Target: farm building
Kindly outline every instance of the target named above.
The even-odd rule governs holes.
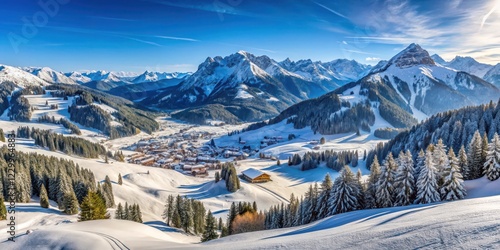
[[[271,181],[270,176],[270,175],[263,172],[259,170],[252,168],[250,168],[242,172],[242,177],[246,180],[252,183],[258,183]]]

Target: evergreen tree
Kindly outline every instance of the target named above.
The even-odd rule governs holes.
[[[500,176],[500,139],[497,133],[495,133],[492,140],[489,144],[487,153],[486,157],[486,161],[484,164],[484,170],[485,174],[489,180],[494,181],[492,180],[497,180]]]
[[[102,194],[104,199],[106,203],[106,207],[109,208],[113,207],[115,205],[114,202],[114,198],[112,189],[112,185],[109,176],[106,175],[105,180],[102,186]]]
[[[119,172],[118,180],[118,184],[121,185],[123,184],[123,182],[121,174]]]
[[[371,208],[375,208],[379,207],[376,201],[377,181],[378,183],[379,177],[380,179],[381,170],[377,156],[375,155],[372,163],[370,167],[370,175],[368,179],[367,189],[366,198],[365,196],[366,202],[366,207]]]
[[[179,213],[178,209],[174,209],[172,216],[172,226],[177,228],[181,228],[182,226],[181,218]]]
[[[142,213],[140,209],[140,206],[138,204],[134,204],[133,207],[134,212],[133,215],[132,221],[139,222],[137,223],[141,223],[143,222],[142,219]]]
[[[459,151],[458,160],[459,168],[461,172],[464,179],[468,179],[468,174],[469,176],[470,171],[468,167],[468,162],[467,155],[465,149],[465,148],[462,144]]]
[[[64,213],[71,215],[76,214],[78,213],[79,205],[77,198],[73,190],[74,189],[69,189],[67,193],[65,194],[63,199],[64,201]]]
[[[330,173],[327,173],[321,185],[321,191],[319,195],[319,202],[318,200],[319,212],[318,217],[321,219],[327,217],[329,213],[329,206],[328,202],[330,198],[331,190],[333,186],[333,183],[329,174]],[[293,193],[290,199],[290,205],[292,205],[292,199],[294,199]],[[291,210],[291,215],[295,215],[296,211],[297,210],[293,210],[292,212]],[[289,209],[292,210],[292,207]]]
[[[127,202],[126,202],[124,206],[124,212],[122,218],[124,220],[130,220],[131,218],[131,211],[129,210],[129,206]]]
[[[119,219],[121,220],[125,219],[125,215],[123,207],[121,203],[119,203],[115,212],[115,219]]]
[[[218,170],[216,173],[215,171],[215,183],[218,183],[220,180],[220,174]]]
[[[416,161],[415,170],[414,169],[415,182],[416,182],[420,173],[420,170],[424,167],[425,163],[425,154],[423,150],[424,149],[421,149],[418,154]]]
[[[186,233],[190,233],[190,228],[193,227],[194,222],[193,219],[193,210],[191,204],[192,203],[188,200],[187,199],[184,203],[183,201],[183,207],[181,212],[181,216],[182,226],[184,230]]]
[[[407,150],[406,154],[401,151],[399,155],[398,160],[399,166],[396,174],[395,183],[396,199],[395,206],[405,206],[413,203],[416,190],[416,186],[415,182],[413,162],[411,153]]]
[[[207,216],[206,215],[205,229],[204,233],[203,233],[201,241],[204,242],[219,238],[218,237],[218,235],[216,231],[216,223],[215,219],[212,214],[210,210],[209,209]]]
[[[173,195],[169,195],[166,202],[164,211],[163,216],[163,217],[166,221],[166,224],[170,226],[171,226],[171,222],[173,215],[173,214],[175,207],[175,199]]]
[[[364,184],[362,180],[362,173],[360,169],[358,169],[356,176],[356,182],[357,188],[359,191],[357,199],[359,202],[359,207],[356,209],[364,209],[366,206],[366,200],[365,202],[366,196],[365,198],[366,189]]]
[[[96,192],[90,191],[89,191],[87,196],[84,199],[81,205],[81,210],[79,218],[79,221],[97,220],[102,219],[108,219],[109,215],[107,214],[105,202]]]
[[[321,137],[320,142],[320,144],[325,144],[326,143],[326,139],[323,137]]]
[[[223,226],[223,223],[222,218],[219,218],[217,230],[222,230]]]
[[[0,141],[5,142],[5,135],[3,129],[0,129]]]
[[[44,184],[42,184],[40,188],[40,206],[43,208],[48,208],[49,206],[49,201],[47,192]]]
[[[449,164],[444,170],[443,184],[440,189],[441,199],[448,201],[462,199],[466,196],[466,192],[462,175],[461,175],[458,163],[458,159],[456,157],[452,148],[451,147],[448,154],[449,160]]]
[[[393,207],[395,199],[394,190],[395,177],[397,168],[397,165],[391,153],[389,153],[386,158],[382,167],[381,168],[380,177],[377,183],[377,187],[375,196],[377,204],[381,207]]]
[[[359,202],[357,198],[359,195],[360,190],[358,190],[356,183],[357,181],[349,166],[345,166],[341,171],[340,175],[336,178],[333,186],[332,191],[330,202],[330,215],[347,212],[355,210],[359,207]]]
[[[438,178],[434,164],[432,158],[432,152],[427,149],[425,157],[425,163],[420,172],[417,183],[417,196],[415,202],[417,204],[422,204],[431,203],[435,202],[440,201],[440,196],[438,188],[437,178]]]
[[[280,166],[281,164],[280,160],[278,158],[277,162],[277,166]]]
[[[4,199],[1,195],[0,198],[0,220],[6,220],[7,216],[7,210],[6,206],[4,202]]]
[[[478,131],[476,131],[469,145],[468,150],[468,171],[467,175],[468,179],[476,179],[480,177],[481,178],[483,165],[482,156],[483,149],[482,148],[482,139]]]
[[[489,146],[487,134],[485,133],[483,133],[481,148],[482,149],[481,154],[481,162],[483,165],[481,169],[481,176],[483,176],[485,171],[484,166],[484,164],[486,161]]]
[[[448,166],[449,166],[449,162],[448,157],[446,153],[446,147],[443,143],[443,139],[439,139],[437,144],[435,146],[433,153],[433,162],[439,176],[438,177],[438,185],[441,186],[442,184],[442,174],[444,173],[444,169]]]
[[[225,237],[229,235],[228,227],[224,226],[222,228],[220,237],[223,238],[221,237]]]

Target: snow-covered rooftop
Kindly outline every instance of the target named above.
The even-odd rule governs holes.
[[[242,174],[252,179],[256,178],[262,175],[263,174],[265,173],[261,171],[254,168],[250,168],[242,172]]]

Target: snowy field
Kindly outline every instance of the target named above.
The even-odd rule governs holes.
[[[405,248],[412,246],[454,248],[453,242],[448,242],[450,238],[444,227],[450,227],[450,232],[464,233],[473,230],[480,232],[477,243],[466,243],[471,247],[476,246],[495,247],[497,243],[486,238],[492,225],[481,216],[469,216],[476,210],[489,215],[500,202],[500,181],[492,182],[482,179],[467,182],[468,198],[498,195],[488,199],[473,199],[450,203],[361,211],[334,216],[312,224],[293,228],[236,235],[204,244],[198,244],[200,237],[187,235],[178,230],[166,226],[161,217],[167,196],[177,194],[201,200],[216,216],[225,219],[231,203],[241,201],[256,202],[260,210],[287,201],[292,193],[299,196],[306,192],[310,184],[321,181],[328,172],[334,179],[338,173],[321,165],[316,169],[303,172],[296,167],[287,166],[286,161],[290,155],[313,150],[310,141],[319,139],[323,136],[314,134],[308,127],[297,131],[284,122],[261,129],[227,137],[228,132],[241,129],[246,125],[230,126],[195,126],[162,117],[157,119],[161,124],[162,130],[151,135],[142,133],[135,136],[106,141],[105,145],[112,150],[120,149],[144,138],[173,134],[187,128],[191,131],[206,131],[218,134],[216,144],[220,146],[239,146],[239,136],[254,148],[266,136],[283,136],[284,141],[266,148],[261,151],[280,157],[282,164],[278,167],[275,161],[259,159],[254,156],[239,162],[235,169],[239,172],[252,167],[270,173],[272,181],[267,183],[253,184],[241,180],[241,189],[234,193],[227,192],[224,182],[214,183],[213,171],[206,179],[184,175],[176,171],[117,162],[108,165],[101,159],[87,159],[49,151],[34,145],[33,141],[18,139],[16,149],[25,152],[34,152],[73,160],[82,167],[91,169],[98,181],[103,181],[107,174],[111,179],[116,203],[140,203],[144,224],[117,220],[76,223],[78,217],[65,215],[58,211],[54,203],[50,209],[41,209],[36,199],[30,204],[18,204],[17,221],[18,236],[30,229],[35,231],[31,234],[19,237],[16,245],[1,244],[0,249],[41,249],[36,244],[42,244],[48,249],[190,249],[200,247],[212,249],[306,249],[336,246],[343,248]],[[380,140],[367,133],[359,135],[352,133],[325,137],[327,142],[319,150],[333,149],[338,151],[347,150],[358,150],[362,158],[363,151],[372,149]],[[28,125],[61,131],[58,125],[0,121],[0,126],[14,128]],[[360,160],[358,168],[365,174],[369,174],[364,161]],[[447,221],[434,227],[430,225],[438,221],[440,215]],[[425,246],[424,241],[441,237],[444,241],[430,242]],[[118,174],[123,175],[123,185],[117,185]],[[464,228],[459,228],[462,219],[470,220]],[[290,141],[286,139],[289,133],[293,133],[298,137]],[[0,234],[0,242],[6,241],[7,234]],[[6,231],[6,225],[0,225],[0,231]],[[379,237],[381,241],[373,242],[374,237]],[[425,231],[426,226],[436,231]],[[42,97],[37,103],[46,103]],[[110,208],[110,214],[114,216],[114,210]],[[123,151],[127,156],[132,151]],[[424,212],[426,219],[421,221]],[[357,244],[351,244],[355,239]]]
[[[109,221],[105,220],[76,223],[61,222],[55,226],[49,226],[36,230],[32,234],[19,236],[16,243],[0,242],[1,249],[153,249],[352,249],[499,249],[498,231],[500,227],[500,214],[498,210],[500,203],[500,180],[489,186],[497,191],[495,196],[450,202],[358,211],[335,215],[307,225],[283,229],[269,230],[235,235],[201,244],[197,243],[193,237],[186,236],[173,229],[164,228],[164,232],[139,223],[116,220]],[[21,216],[32,218],[37,216],[40,209],[36,207],[22,212]],[[49,221],[63,220],[58,218],[57,211],[53,211]],[[27,223],[33,223],[29,219]]]

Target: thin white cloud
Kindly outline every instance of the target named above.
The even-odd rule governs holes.
[[[353,53],[359,54],[372,55],[376,55],[373,53],[368,52],[352,49],[342,49],[343,51]]]
[[[163,46],[157,43],[150,41],[140,39],[132,37],[124,36],[121,37],[134,41],[136,41],[142,43],[151,45],[159,47],[163,47]]]
[[[315,4],[323,8],[336,15],[345,19],[349,20],[349,18],[342,14],[326,6],[315,1],[313,1]]]
[[[169,36],[156,36],[154,37],[165,39],[175,40],[188,41],[195,42],[199,42],[199,40],[190,38],[179,37]]]
[[[383,59],[376,57],[368,57],[364,59],[366,60],[364,61],[371,62],[377,62]]]

